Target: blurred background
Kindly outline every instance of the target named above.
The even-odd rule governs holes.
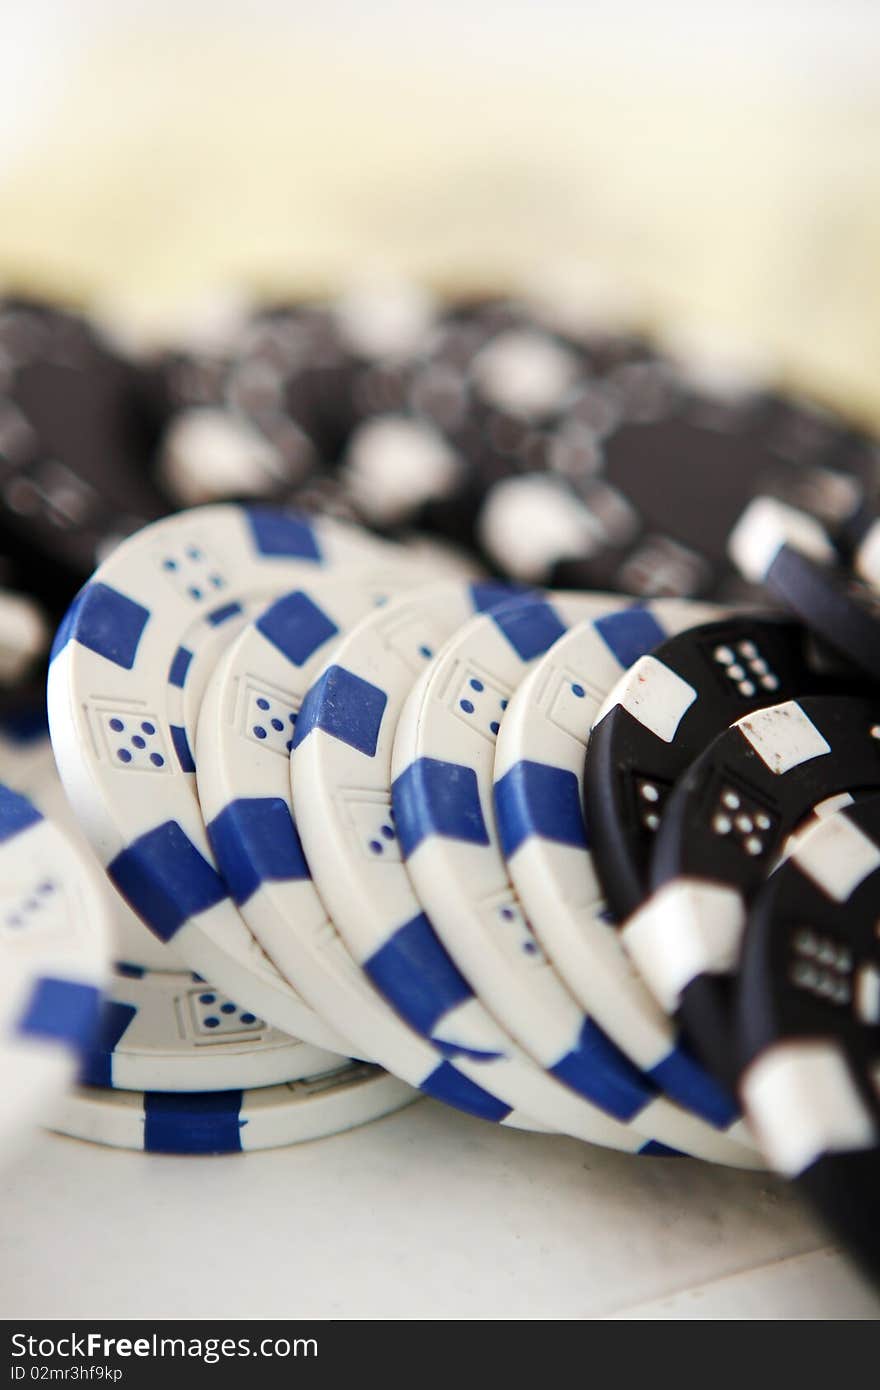
[[[365,270],[413,273],[442,289],[505,288],[551,271],[567,294],[612,299],[641,321],[705,328],[762,350],[797,384],[815,388],[875,424],[880,422],[880,88],[880,7],[868,0],[740,0],[736,6],[685,0],[542,0],[405,2],[234,0],[33,0],[5,8],[0,25],[0,279],[106,306],[145,333],[204,292],[230,285],[261,291],[324,291]]]

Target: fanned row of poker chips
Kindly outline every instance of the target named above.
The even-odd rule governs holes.
[[[633,1063],[577,1002],[540,952],[510,888],[491,812],[492,749],[511,689],[567,629],[595,626],[596,680],[608,687],[645,644],[694,620],[700,610],[680,599],[644,611],[621,596],[574,593],[542,597],[495,582],[445,576],[408,551],[341,524],[265,509],[218,505],[156,522],[117,547],[78,596],[56,635],[49,679],[50,726],[59,770],[77,818],[125,900],[202,980],[215,1029],[225,991],[233,1031],[242,1026],[230,999],[307,1045],[326,1046],[328,1027],[344,1054],[380,1064],[406,1084],[485,1119],[519,1127],[552,1129],[629,1151],[682,1151],[747,1167],[761,1162],[730,1098],[670,1041],[662,1062],[677,1075],[678,1096],[666,1096],[659,1078]],[[132,990],[116,983],[99,1058],[86,1074],[108,1091],[133,1084],[145,1011],[133,1018]],[[426,675],[438,670],[438,711],[413,715],[414,748],[406,750],[407,715]],[[458,940],[469,911],[476,928],[462,937],[472,949],[481,923],[483,956],[469,965]],[[477,855],[474,865],[445,864],[443,849],[454,840]],[[443,751],[471,758],[472,786]],[[168,979],[170,1012],[181,1010],[180,986]],[[457,886],[472,895],[456,904]]]
[[[53,744],[75,821],[107,868],[104,908],[115,921],[117,966],[100,1027],[56,1127],[82,1138],[169,1152],[225,1152],[316,1137],[400,1107],[421,1091],[496,1124],[557,1131],[631,1152],[680,1152],[746,1167],[763,1163],[800,1180],[857,1253],[876,1268],[877,981],[871,818],[880,725],[874,723],[876,531],[863,497],[876,469],[872,443],[840,422],[742,380],[709,387],[634,336],[564,333],[515,304],[490,302],[437,310],[414,298],[273,309],[248,316],[207,352],[178,351],[126,370],[80,320],[15,300],[0,313],[6,416],[0,433],[10,577],[55,609],[107,551],[56,634],[49,684]],[[153,492],[103,490],[101,449],[64,454],[79,425],[56,401],[77,399],[82,374],[99,378],[83,419],[134,450],[110,449],[119,487],[134,468]],[[369,522],[385,541],[354,525],[261,506],[206,506],[134,531],[169,498],[257,495]],[[801,622],[698,605],[692,595],[753,596],[760,584]],[[508,580],[578,587],[569,593],[474,578],[469,550]],[[52,563],[33,581],[20,568],[45,553]],[[25,660],[11,641],[17,703]],[[456,547],[414,544],[413,527]],[[742,590],[723,558],[728,540]]]
[[[437,571],[410,552],[333,521],[219,504],[153,524],[117,548],[78,597],[56,636],[48,686],[52,741],[66,791],[115,888],[178,960],[215,985],[193,996],[219,1018],[225,992],[308,1049],[338,1038],[339,1051],[398,1079],[400,1103],[418,1090],[493,1123],[550,1130],[631,1152],[682,1153],[800,1176],[863,1258],[874,1257],[873,1240],[851,1234],[852,1171],[870,1174],[876,1161],[877,1090],[870,1091],[880,989],[864,907],[854,940],[846,939],[849,901],[880,864],[865,848],[880,770],[878,699],[869,678],[823,649],[797,621],[669,599],[647,604],[616,594],[531,590]],[[148,1112],[121,1089],[139,1079],[124,1048],[56,1123],[67,1132],[149,1147],[207,1149],[220,1141],[193,1083]],[[790,952],[773,942],[785,881],[819,885],[833,885],[832,921],[796,918]],[[802,1040],[792,1019],[813,1026],[824,1008],[825,1037]],[[824,1161],[832,1160],[845,1196],[834,1205]],[[238,1136],[256,1134],[239,1103]],[[177,1002],[180,978],[169,974],[165,988]],[[241,1016],[226,999],[233,1032]],[[736,972],[744,933],[746,969]]]

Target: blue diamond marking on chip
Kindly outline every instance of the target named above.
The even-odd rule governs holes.
[[[524,596],[532,592],[512,583],[496,581],[471,582],[469,589],[473,610],[477,613],[487,612],[520,596]]]
[[[144,1094],[145,1120],[144,1149],[151,1152],[177,1153],[181,1151],[206,1154],[236,1152],[242,1149],[241,1132],[246,1121],[240,1117],[245,1095],[242,1091],[202,1092],[197,1095],[150,1092]]]
[[[28,799],[4,785],[0,785],[0,843],[12,838],[43,819],[42,815]]]
[[[624,670],[633,665],[637,660],[657,647],[666,637],[666,631],[651,612],[642,608],[635,607],[609,614],[594,621],[594,627]]]
[[[707,1074],[701,1065],[682,1048],[677,1047],[668,1053],[663,1060],[652,1068],[649,1074],[663,1092],[712,1125],[724,1131],[739,1118],[739,1110],[733,1099],[723,1087]]]
[[[242,605],[237,602],[231,602],[214,610],[206,615],[207,622],[213,627],[218,627],[243,612]]]
[[[57,633],[52,650],[52,660],[56,658],[71,639],[121,668],[131,670],[134,666],[141,637],[151,614],[143,606],[102,582],[86,584],[74,600]]]
[[[178,688],[184,687],[193,657],[193,652],[185,647],[179,646],[176,651],[169,669],[168,682]]]
[[[262,555],[312,560],[319,564],[322,559],[318,538],[312,525],[304,518],[267,508],[248,507],[242,509],[250,527],[256,549]]]
[[[387,701],[386,692],[342,667],[331,665],[307,692],[298,717],[293,742],[295,750],[314,729],[319,729],[369,757],[375,756],[382,718]]]
[[[116,973],[125,977],[135,979],[143,979],[148,973],[147,968],[128,962],[115,961],[114,966]]]
[[[397,777],[392,787],[392,797],[401,849],[405,858],[410,857],[422,841],[433,834],[486,846],[490,841],[480,801],[477,775],[473,768],[424,756],[411,764]]]
[[[578,849],[589,850],[589,844],[581,807],[578,777],[569,770],[528,760],[522,760],[511,768],[493,787],[500,838],[504,855],[509,858],[533,834]]]
[[[231,895],[238,906],[244,904],[264,882],[309,880],[310,874],[289,805],[281,798],[239,798],[227,805],[207,826],[210,843],[223,870]]]
[[[575,1047],[550,1068],[551,1073],[622,1122],[627,1124],[648,1104],[656,1098],[657,1091],[643,1075],[589,1018],[585,1018]]]
[[[289,662],[298,667],[303,666],[321,646],[337,634],[339,629],[327,614],[305,593],[298,591],[289,594],[273,603],[257,620],[255,626],[285,657]]]
[[[101,1009],[100,1030],[94,1046],[86,1054],[79,1076],[79,1083],[108,1088],[112,1086],[113,1066],[113,1053],[139,1011],[134,1005],[107,1000]]]
[[[448,1062],[442,1062],[422,1083],[419,1090],[455,1108],[478,1116],[493,1123],[501,1123],[511,1112],[511,1108],[490,1094]]]
[[[82,1047],[83,1041],[94,1034],[98,1025],[101,997],[98,989],[83,982],[44,977],[35,982],[26,1006],[16,1025],[16,1030],[20,1035]]]
[[[196,769],[195,761],[191,751],[186,730],[180,726],[170,725],[169,728],[172,740],[181,770],[185,773],[194,773]]]
[[[398,1010],[421,1036],[431,1036],[442,1018],[473,997],[473,991],[438,939],[426,915],[420,912],[394,932],[388,940],[363,963],[366,972],[386,998],[393,999]],[[463,1056],[490,1061],[498,1058],[498,1053],[450,1047],[445,1049],[434,1039],[448,1057]]]
[[[492,614],[492,619],[523,662],[529,662],[546,651],[568,630],[550,603],[526,597],[521,604],[516,602]]]
[[[162,940],[169,941],[186,921],[227,898],[228,892],[222,878],[199,851],[176,821],[168,821],[141,836],[116,856],[107,867],[108,874],[125,899]]]

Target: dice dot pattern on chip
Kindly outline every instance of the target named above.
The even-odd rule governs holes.
[[[853,689],[853,676],[834,675],[815,659],[806,631],[794,621],[748,613],[694,628],[663,642],[624,673],[597,714],[588,745],[585,774],[587,812],[599,875],[612,912],[621,920],[637,908],[646,891],[652,847],[669,794],[676,780],[718,734],[752,709],[802,695]]]
[[[697,1052],[715,1074],[730,1080],[734,1064],[731,1016],[732,990],[748,905],[774,865],[786,839],[809,814],[814,805],[838,794],[880,788],[880,735],[876,700],[847,696],[810,696],[749,713],[716,738],[684,774],[668,799],[651,858],[651,896],[621,927],[624,944],[664,1008],[679,1015]]]
[[[880,1215],[876,1177],[877,1152],[880,1147],[880,943],[876,926],[880,909],[880,795],[867,795],[816,820],[757,896],[749,913],[735,991],[738,1088],[773,1168],[796,1182],[874,1279],[880,1275],[880,1252],[876,1237]]]

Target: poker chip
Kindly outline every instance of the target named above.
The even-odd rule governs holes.
[[[739,596],[726,551],[729,535],[750,499],[761,492],[806,509],[836,531],[858,513],[877,467],[873,444],[839,420],[809,404],[782,398],[748,380],[724,384],[717,374],[701,372],[635,342],[619,360],[583,361],[577,388],[549,426],[538,450],[534,443],[489,482],[479,500],[476,533],[496,566],[522,579],[554,586],[614,589],[641,597],[702,595]]]
[[[714,615],[718,611],[686,600],[662,600],[646,607],[609,608],[594,619],[581,622],[559,638],[516,687],[501,722],[494,760],[494,803],[498,833],[513,886],[541,946],[585,1012],[643,1073],[644,1104],[648,1104],[652,1085],[732,1140],[748,1143],[732,1097],[705,1070],[684,1045],[673,1024],[633,969],[610,920],[598,876],[599,860],[594,822],[585,814],[584,753],[592,719],[617,671],[639,666],[639,654],[675,632]],[[668,1115],[669,1124],[682,1116]]]
[[[143,1093],[78,1086],[59,1108],[49,1127],[57,1133],[111,1147],[175,1155],[217,1155],[271,1149],[328,1137],[379,1119],[411,1104],[419,1094],[381,1069],[364,1064],[350,1063],[327,1074],[253,1090],[232,1090],[194,1094]]]
[[[816,805],[845,792],[880,788],[880,732],[876,700],[842,696],[810,696],[753,711],[717,737],[679,780],[666,802],[651,859],[651,897],[621,927],[622,942],[665,1011],[679,1015],[695,1048],[718,1077],[733,1079],[732,988],[749,904],[774,865],[788,837]]]
[[[880,952],[876,928],[880,898],[880,795],[843,807],[813,825],[762,889],[750,909],[736,991],[741,1096],[773,1169],[791,1179],[811,1198],[836,1234],[876,1278],[880,1273],[880,1205],[877,1194],[876,1167],[880,1136],[880,1091],[877,1084],[880,1055]]]
[[[492,807],[492,778],[496,737],[512,693],[534,663],[573,624],[611,618],[627,601],[600,595],[524,597],[471,620],[443,646],[413,688],[403,708],[394,738],[392,803],[400,849],[424,909],[459,970],[499,1022],[547,1073],[624,1127],[690,1152],[703,1152],[718,1160],[748,1165],[760,1161],[695,1118],[674,1110],[583,1010],[539,946],[508,876]]]
[[[34,301],[6,298],[0,302],[0,547],[25,573],[30,594],[42,598],[57,613],[110,546],[165,510],[165,503],[149,478],[150,435],[142,428],[135,371],[104,344],[83,317]]]
[[[802,695],[845,690],[847,679],[826,671],[801,624],[779,618],[749,614],[724,616],[673,635],[633,662],[607,696],[596,715],[587,750],[585,784],[587,816],[596,867],[610,910],[620,920],[636,910],[647,891],[650,855],[667,796],[677,779],[718,734],[752,709]]]
[[[131,1091],[189,1092],[243,1089],[280,1084],[329,1071],[338,1063],[338,1055],[282,1034],[192,975],[129,969],[114,972],[102,1007],[100,1030],[88,1050],[78,1078],[82,1084]]]
[[[94,852],[80,829],[75,811],[68,800],[60,780],[49,736],[44,702],[34,705],[18,720],[0,721],[0,779],[15,790],[22,792],[32,799],[42,813],[59,825],[74,840],[89,859],[95,859]],[[185,970],[184,964],[169,945],[163,944],[145,927],[102,871],[100,877],[110,929],[112,958],[115,962],[142,970],[179,972]]]
[[[301,705],[313,679],[346,630],[372,608],[380,608],[398,592],[409,589],[418,576],[398,570],[358,574],[353,580],[326,575],[274,602],[243,631],[214,672],[203,702],[197,738],[199,792],[210,842],[232,897],[252,932],[279,970],[325,1019],[349,1037],[348,1050],[383,1063],[404,1080],[439,1099],[488,1119],[531,1127],[531,1122],[512,1113],[452,1062],[441,1057],[389,1009],[349,953],[311,878],[312,860],[304,855],[292,804],[290,751],[302,717]]]
[[[243,921],[217,868],[208,842],[196,792],[194,756],[196,721],[205,683],[217,658],[256,609],[319,571],[378,554],[379,542],[339,524],[266,509],[219,505],[185,512],[149,526],[115,550],[81,591],[55,637],[48,684],[50,730],[61,779],[85,833],[118,890],[143,921],[199,975],[283,1031],[339,1052],[337,1041],[268,960]]]
[[[29,1128],[42,1119],[74,1081],[85,1050],[97,1029],[101,996],[109,966],[109,938],[99,871],[54,822],[45,819],[29,799],[5,786],[0,786],[0,871],[3,886],[0,913],[0,1066],[4,1080],[0,1109],[0,1152],[4,1157],[19,1144]]]
[[[751,503],[730,536],[730,551],[743,576],[763,585],[813,632],[875,679],[880,678],[880,599],[874,589],[836,566],[836,553],[825,531],[812,517],[762,496]]]
[[[298,717],[290,773],[294,807],[303,844],[321,900],[356,961],[415,1034],[431,1042],[435,1055],[448,1060],[436,1070],[441,1081],[455,1068],[457,1089],[464,1092],[465,1078],[480,1094],[484,1118],[557,1129],[580,1138],[598,1137],[615,1147],[642,1148],[643,1139],[584,1111],[577,1098],[546,1077],[490,1019],[446,955],[416,897],[397,844],[391,807],[391,751],[399,711],[419,672],[452,632],[475,613],[511,598],[508,586],[446,583],[398,601],[364,619],[345,637],[311,688]]]

